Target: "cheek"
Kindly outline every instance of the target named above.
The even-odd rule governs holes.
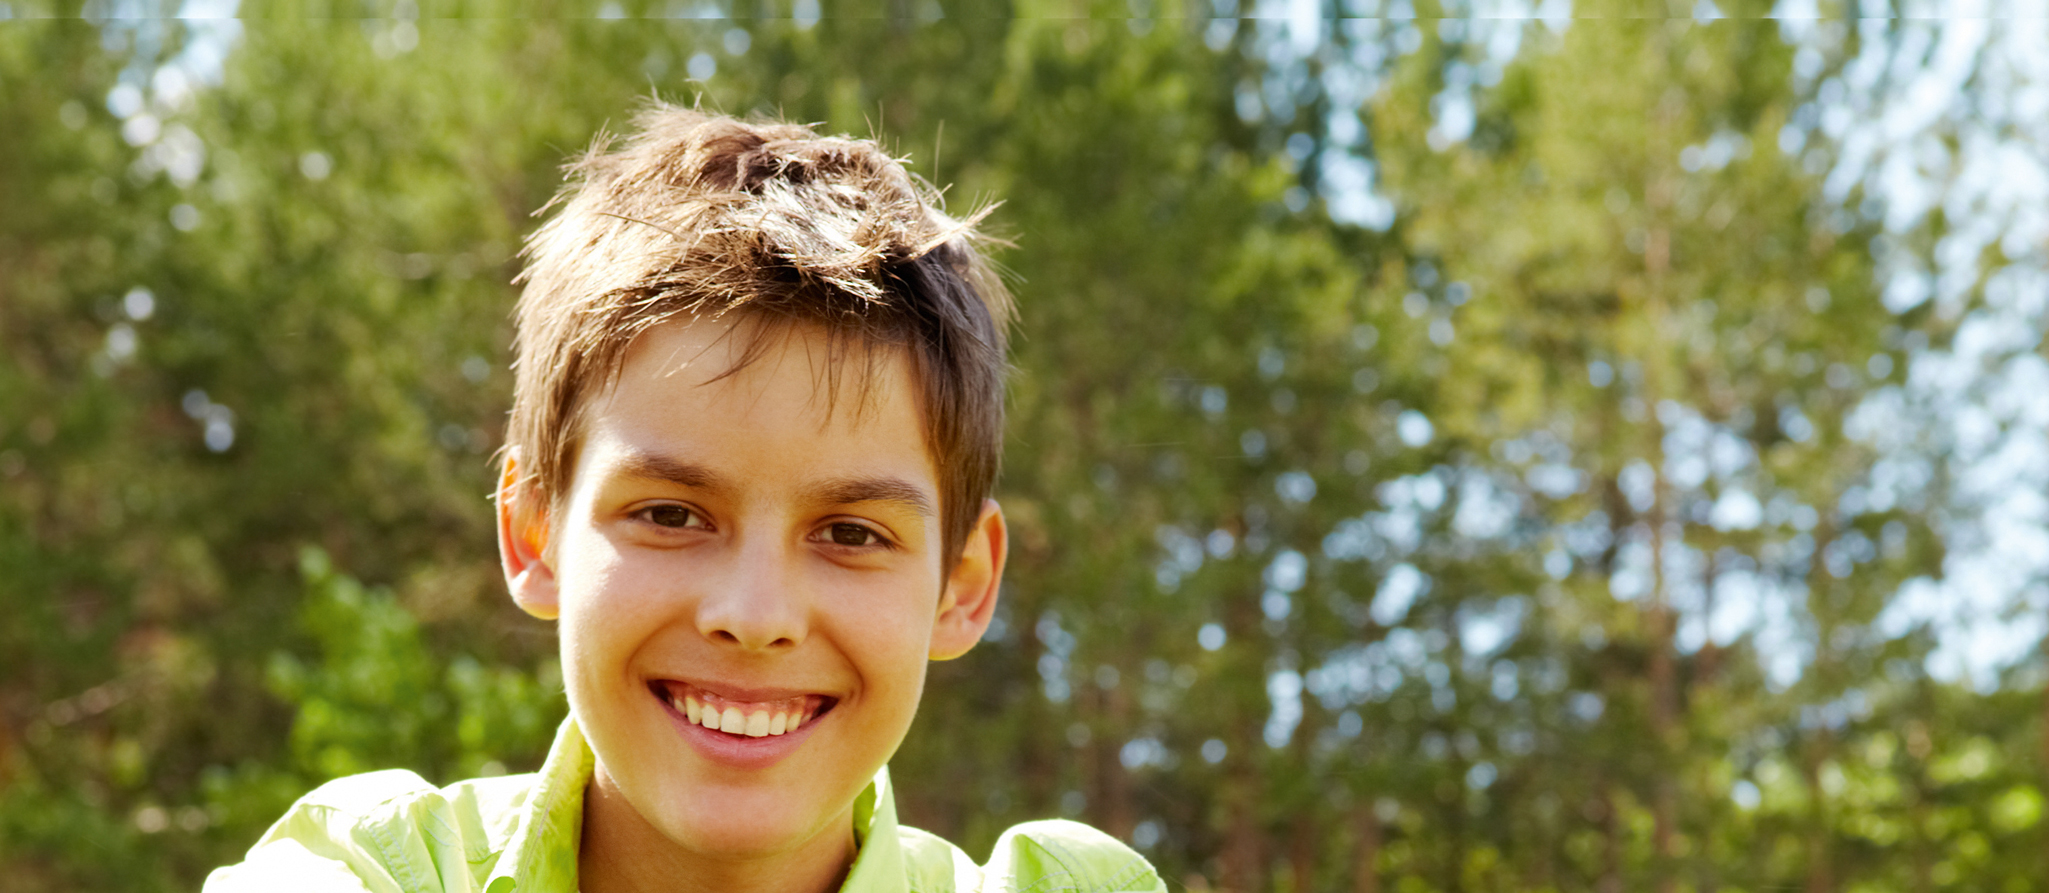
[[[591,531],[578,531],[565,539],[558,555],[557,571],[561,602],[559,629],[565,666],[586,665],[605,656],[621,654],[622,640],[644,625],[644,605],[636,603],[632,595],[641,588],[631,585],[630,570],[622,561],[620,553]]]
[[[931,633],[936,613],[936,595],[890,587],[875,587],[871,590],[848,592],[835,611],[836,637],[876,685],[915,686],[921,682],[929,653]]]
[[[563,531],[556,553],[556,571],[562,587],[565,611],[596,599],[605,598],[613,589],[614,580],[626,569],[622,552],[601,532],[587,525],[578,525]]]

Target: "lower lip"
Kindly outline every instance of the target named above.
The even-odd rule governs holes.
[[[826,719],[826,715],[816,716],[797,730],[779,735],[748,737],[711,730],[692,722],[667,702],[656,698],[670,721],[678,730],[679,734],[709,760],[738,769],[766,769],[786,758]]]

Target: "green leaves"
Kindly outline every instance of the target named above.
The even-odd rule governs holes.
[[[452,780],[481,772],[489,762],[505,772],[504,760],[544,754],[562,710],[559,672],[551,661],[534,671],[485,665],[466,653],[446,659],[427,644],[419,620],[386,588],[368,587],[336,571],[323,551],[309,547],[302,551],[301,567],[308,593],[300,615],[301,630],[315,642],[310,661],[286,650],[272,653],[267,674],[268,689],[296,711],[289,739],[300,776],[316,781],[398,765]]]
[[[1929,303],[1895,313],[1881,300],[1885,259],[1930,250],[1959,220],[1894,235],[1822,186],[1831,151],[1820,92],[1853,49],[1726,8],[1731,20],[1460,21],[1347,4],[1345,21],[1211,20],[1212,6],[1092,9],[1020,0],[1006,16],[913,4],[899,17],[780,18],[798,7],[719,7],[730,19],[668,19],[669,6],[620,4],[625,19],[518,18],[492,4],[360,20],[250,19],[239,24],[12,21],[0,42],[0,508],[0,864],[31,889],[183,887],[242,851],[291,799],[334,774],[404,765],[436,781],[536,767],[563,708],[550,633],[506,603],[490,553],[490,463],[511,386],[505,367],[519,243],[570,156],[649,93],[886,139],[961,212],[991,199],[1021,311],[1003,498],[1016,542],[997,627],[969,659],[936,665],[920,720],[895,762],[906,818],[981,852],[1012,821],[1069,813],[1141,843],[1169,875],[1244,889],[1370,889],[1360,870],[1396,889],[1847,886],[1925,877],[1935,886],[2038,876],[2041,796],[2039,680],[2017,670],[1990,693],[1928,677],[1932,634],[1885,620],[1949,569],[1950,469],[1910,367],[1961,326]]]
[[[397,603],[388,590],[370,589],[334,572],[322,552],[308,548],[300,561],[310,594],[301,613],[302,629],[315,640],[317,659],[309,664],[286,652],[273,655],[268,672],[269,689],[282,700],[298,707],[290,739],[297,762],[317,777],[339,777],[442,751],[449,727],[449,707],[434,657],[425,650],[417,621]]]

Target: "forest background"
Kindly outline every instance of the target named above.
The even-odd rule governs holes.
[[[401,765],[437,781],[535,768],[564,709],[552,632],[503,597],[486,498],[511,386],[507,350],[518,250],[565,159],[651,94],[881,136],[962,209],[993,199],[1022,310],[1004,499],[1018,543],[998,620],[971,658],[940,666],[897,769],[906,819],[984,854],[998,829],[1029,817],[1078,816],[1147,852],[1178,890],[2049,890],[2043,635],[2049,632],[2049,274],[2049,58],[2041,6],[1700,0],[1696,3],[1167,0],[893,0],[856,14],[812,0],[573,4],[350,2],[288,6],[0,1],[0,689],[0,876],[9,890],[184,890],[239,853],[298,795],[334,775]]]

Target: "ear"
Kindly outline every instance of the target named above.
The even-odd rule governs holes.
[[[512,599],[530,615],[547,621],[559,616],[559,589],[548,546],[549,529],[546,507],[538,504],[540,497],[532,488],[521,485],[517,452],[509,452],[504,464],[496,499],[498,538],[502,567]]]
[[[963,552],[948,577],[931,640],[930,657],[935,660],[950,660],[967,653],[981,638],[991,621],[998,597],[1002,572],[1007,555],[1007,528],[999,505],[993,500],[985,500],[981,513],[966,542]]]

